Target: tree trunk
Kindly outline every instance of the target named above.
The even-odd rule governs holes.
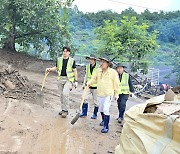
[[[15,39],[13,34],[11,33],[9,37],[8,42],[5,43],[3,47],[5,49],[13,51],[16,51],[15,46]]]
[[[15,51],[16,51],[15,46],[15,42],[16,28],[16,7],[14,6],[13,8],[11,21],[12,25],[11,31],[10,32],[9,37],[7,41],[4,45],[3,48],[8,50]]]

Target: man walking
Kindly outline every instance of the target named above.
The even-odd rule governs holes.
[[[86,59],[89,60],[89,64],[86,67],[86,73],[84,79],[83,88],[84,90],[84,86],[85,88],[87,82],[91,80],[92,76],[93,75],[94,75],[98,66],[96,62],[96,58],[95,55],[89,55],[91,56],[87,56]],[[87,96],[92,95],[93,99],[94,107],[94,111],[92,116],[91,119],[97,119],[98,108],[97,99],[97,84],[93,84],[88,88],[90,89],[87,95]],[[87,97],[84,102],[82,108],[82,114],[81,112],[80,117],[85,117],[87,116],[88,108],[88,100],[87,102],[88,97]]]
[[[125,65],[119,63],[118,65],[117,63],[117,73],[118,71],[120,85],[119,90],[119,97],[117,101],[118,105],[119,114],[118,119],[117,119],[119,123],[122,123],[124,114],[126,107],[126,103],[128,99],[130,93],[132,96],[132,94],[134,91],[134,90],[131,79],[129,75],[130,74],[128,74],[123,70],[126,68]]]
[[[92,78],[87,84],[87,86],[91,86],[92,84],[97,83],[97,98],[99,106],[99,110],[101,113],[102,119],[102,123],[101,121],[100,125],[105,127],[100,131],[103,133],[107,133],[109,130],[110,112],[109,114],[110,105],[114,95],[114,99],[117,101],[118,96],[119,92],[119,81],[117,72],[113,69],[109,67],[110,63],[110,61],[106,58],[99,58],[100,60],[100,68],[98,68]]]
[[[66,118],[68,114],[69,98],[69,92],[72,88],[73,86],[73,84],[76,88],[78,84],[77,79],[77,73],[75,60],[69,56],[70,54],[70,48],[68,47],[63,47],[63,53],[61,58],[60,56],[57,60],[57,65],[51,68],[47,68],[46,70],[47,72],[56,71],[58,72],[58,90],[60,94],[60,98],[62,111],[58,114],[62,116],[62,118]]]

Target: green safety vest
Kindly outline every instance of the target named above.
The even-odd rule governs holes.
[[[92,73],[91,75],[90,68],[90,64],[86,66],[87,82],[91,80],[92,76],[96,71],[97,67],[98,69],[97,63],[96,65],[92,72]],[[97,87],[97,84],[92,84],[91,87]]]
[[[124,72],[122,75],[122,78],[120,83],[120,87],[119,94],[129,94],[129,74],[128,74]]]
[[[66,74],[67,72],[67,77],[69,81],[74,82],[75,79],[73,69],[72,71],[73,62],[74,64],[74,59],[70,57],[69,58],[67,63]],[[57,65],[58,75],[58,79],[59,81],[61,77],[61,73],[63,62],[63,57],[59,57],[58,60]]]

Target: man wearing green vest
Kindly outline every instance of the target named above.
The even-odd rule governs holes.
[[[51,68],[47,68],[46,71],[49,72],[53,71],[53,72],[57,71],[58,73],[58,90],[60,94],[61,107],[62,111],[58,114],[60,115],[63,117],[61,118],[66,118],[67,114],[68,116],[69,97],[69,92],[72,88],[74,84],[75,89],[76,88],[78,84],[77,79],[77,73],[75,60],[69,56],[70,52],[70,48],[68,47],[63,47],[63,53],[61,58],[60,56],[57,60],[57,65]]]
[[[134,90],[130,76],[125,72],[124,71],[125,67],[126,69],[125,65],[119,63],[118,65],[117,63],[117,71],[119,75],[120,86],[119,93],[119,97],[117,101],[118,105],[119,115],[118,119],[117,119],[119,123],[122,123],[124,114],[126,107],[126,103],[128,99],[129,95],[130,94],[134,92]]]
[[[96,62],[96,58],[95,55],[89,55],[91,56],[87,56],[86,59],[89,60],[90,65],[89,63],[86,67],[86,73],[84,79],[83,88],[84,88],[87,82],[91,80],[92,76],[97,71],[95,70],[99,67],[98,66]],[[94,111],[92,116],[91,119],[97,119],[98,108],[97,99],[97,84],[94,84],[90,86],[89,89],[90,89],[88,95],[86,96],[92,95],[93,99],[94,107]],[[80,117],[86,117],[87,115],[88,109],[88,105],[87,98],[86,98],[82,107],[82,114],[81,112]]]

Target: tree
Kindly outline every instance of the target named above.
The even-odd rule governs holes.
[[[104,24],[104,20],[108,20],[112,21],[115,20],[119,20],[120,18],[120,14],[119,14],[115,12],[110,11],[112,10],[108,10],[104,11],[100,11],[96,13],[88,13],[84,15],[85,18],[92,22],[93,22],[94,27],[100,26]]]
[[[68,0],[62,3],[56,0],[30,0],[32,1],[26,0],[1,0],[0,11],[1,16],[0,17],[0,21],[1,23],[0,28],[1,38],[0,43],[3,47],[13,51],[17,50],[15,49],[15,42],[27,49],[31,46],[37,50],[42,51],[45,45],[48,46],[48,51],[52,57],[57,54],[55,53],[58,52],[66,42],[64,42],[67,32],[66,24],[62,23],[63,18],[60,15],[60,9],[67,7],[72,3],[72,0]]]
[[[168,20],[160,20],[154,24],[153,28],[158,30],[159,31],[159,35],[158,39],[163,42],[170,43],[177,45],[180,43],[180,16],[179,18]]]
[[[117,25],[117,21],[109,22],[111,21],[105,21],[105,26],[103,27],[98,27],[95,31],[96,35],[99,40],[103,41],[103,45],[99,50],[100,54],[103,55],[108,55],[114,58],[114,57],[124,59],[131,63],[131,70],[134,71],[141,68],[143,69],[144,73],[147,71],[147,66],[148,68],[146,57],[147,59],[147,56],[155,52],[158,46],[157,42],[156,41],[157,36],[157,32],[149,33],[147,32],[148,28],[148,25],[144,23],[140,24],[138,24],[138,22],[135,17],[130,18],[130,20],[126,15],[121,21],[121,25],[119,26]]]
[[[158,12],[154,12],[152,13],[147,9],[145,10],[143,10],[145,11],[141,13],[142,18],[149,21],[154,22],[158,20],[159,20],[160,14],[159,16]],[[161,13],[163,13],[162,11]]]
[[[125,11],[122,11],[120,15],[122,16],[120,17],[126,16],[131,17],[136,16],[134,17],[139,18],[140,15],[136,12],[135,11],[132,7],[128,7],[130,8],[123,10]]]

